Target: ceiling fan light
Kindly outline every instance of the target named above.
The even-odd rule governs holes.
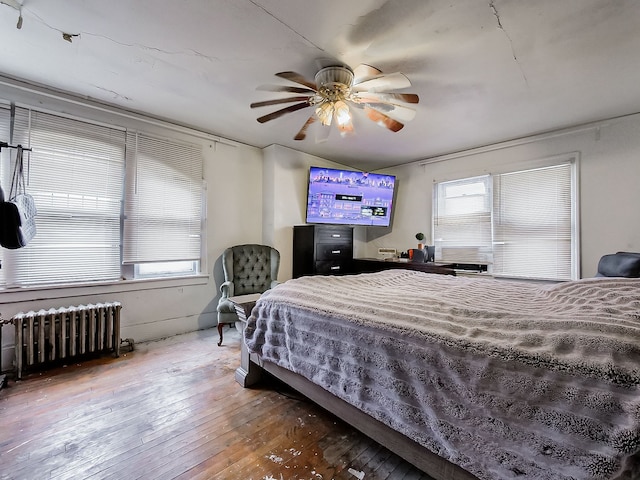
[[[343,101],[340,100],[334,103],[334,112],[336,117],[336,121],[339,127],[345,126],[351,123],[351,114],[348,105]]]
[[[330,102],[323,102],[316,108],[315,112],[322,124],[326,126],[330,126],[331,124],[334,112],[334,104]]]

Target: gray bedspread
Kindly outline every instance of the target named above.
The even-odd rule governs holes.
[[[483,480],[513,479],[560,480],[640,479],[640,280],[601,278],[543,286],[524,282],[445,276],[405,270],[391,270],[377,273],[348,276],[304,277],[286,282],[263,294],[254,309],[245,330],[245,341],[251,353],[301,375]]]

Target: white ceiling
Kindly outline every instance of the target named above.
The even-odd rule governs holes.
[[[279,144],[369,171],[374,169],[640,111],[640,1],[631,0],[215,0],[0,0],[0,63],[3,74],[164,119],[258,147]],[[255,90],[262,84],[293,85],[273,74],[291,69],[311,79],[325,58],[355,66],[365,62],[387,73],[402,71],[414,85],[405,91],[420,94],[416,118],[396,134],[378,126],[366,118],[355,118],[356,135],[343,138],[335,130],[326,142],[317,143],[311,131],[305,141],[292,140],[312,111],[310,107],[260,125],[255,118],[282,107],[249,108],[250,103],[288,95]],[[10,3],[22,4],[23,27],[17,30],[18,11]]]

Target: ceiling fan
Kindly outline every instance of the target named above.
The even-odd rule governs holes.
[[[307,80],[300,74],[291,71],[275,73],[280,77],[302,86],[289,86],[267,85],[258,87],[258,90],[293,93],[299,95],[291,97],[251,103],[251,108],[298,102],[258,118],[258,122],[263,123],[280,117],[285,114],[309,107],[315,107],[313,113],[294,137],[295,141],[306,139],[307,128],[318,120],[326,128],[325,133],[328,137],[330,127],[334,121],[342,135],[353,132],[352,113],[350,107],[362,109],[369,119],[395,133],[404,127],[404,123],[415,118],[415,110],[404,104],[416,104],[420,101],[418,95],[409,93],[395,93],[389,92],[411,86],[409,79],[402,73],[385,74],[376,68],[362,63],[353,70],[343,65],[335,65],[322,68],[315,74],[314,81]]]

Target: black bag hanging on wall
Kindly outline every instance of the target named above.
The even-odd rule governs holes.
[[[0,245],[6,248],[13,249],[20,248],[19,235],[21,220],[17,205],[9,201],[5,201],[5,197],[1,187],[0,188]]]
[[[33,238],[36,234],[36,229],[35,218],[37,211],[33,197],[25,192],[25,187],[23,165],[23,151],[22,147],[18,145],[15,165],[9,199],[7,202],[0,186],[0,245],[5,248],[10,249],[17,249],[26,246]]]

